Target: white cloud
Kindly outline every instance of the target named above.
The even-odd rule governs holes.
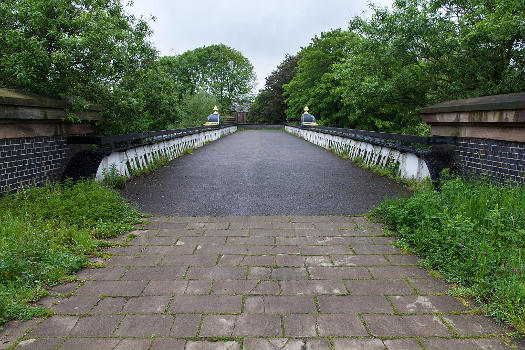
[[[286,53],[295,54],[302,46],[306,46],[315,34],[337,28],[346,28],[349,20],[355,16],[360,16],[367,13],[367,0],[354,0],[350,1],[338,0],[214,0],[191,0],[187,1],[171,0],[134,0],[133,5],[127,11],[137,16],[156,17],[156,21],[150,23],[154,33],[151,40],[162,55],[173,55],[205,45],[222,43],[241,51],[254,65],[258,80],[258,88],[263,87],[265,77],[281,62]],[[373,1],[379,6],[390,6],[392,0]]]

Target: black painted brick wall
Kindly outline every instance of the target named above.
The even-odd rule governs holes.
[[[525,183],[525,143],[473,138],[458,138],[457,148],[462,170],[466,173],[473,173],[479,175],[486,176],[494,180],[502,182],[506,180],[511,180],[522,184]]]
[[[34,138],[0,139],[0,193],[9,192],[13,192],[21,187],[34,184],[39,185],[44,183],[48,180],[54,181],[59,180],[67,159],[68,147],[66,143],[65,137],[38,137]]]

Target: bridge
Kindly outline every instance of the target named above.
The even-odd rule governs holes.
[[[407,191],[395,181],[362,168],[340,157],[336,153],[358,156],[365,163],[387,167],[393,165],[399,177],[414,178],[436,174],[449,155],[451,145],[458,145],[458,140],[445,135],[429,138],[405,137],[329,128],[307,129],[288,124],[285,130],[237,130],[236,126],[198,128],[119,136],[70,136],[57,139],[76,151],[65,157],[64,174],[102,176],[111,168],[126,176],[146,167],[157,157],[173,158],[168,165],[148,174],[132,178],[121,193],[143,211],[152,214],[148,224],[131,233],[136,237],[126,245],[107,249],[112,255],[103,268],[80,270],[78,280],[54,287],[57,296],[46,297],[39,302],[54,312],[53,316],[24,323],[10,323],[2,333],[7,346],[17,344],[15,349],[194,349],[260,350],[265,349],[509,349],[500,336],[512,331],[475,312],[475,303],[463,303],[446,293],[451,287],[418,265],[418,258],[392,245],[394,239],[385,236],[384,227],[363,215],[385,198],[407,195]]]

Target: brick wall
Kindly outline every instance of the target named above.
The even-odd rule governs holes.
[[[492,179],[502,182],[509,179],[516,182],[525,184],[525,143],[519,142],[503,141],[487,139],[467,138],[458,138],[457,150],[462,169],[465,173],[473,173],[486,176]]]
[[[0,139],[0,193],[16,190],[22,186],[45,183],[48,180],[59,180],[65,165],[69,148],[66,144],[65,137],[57,136],[59,137],[40,137],[28,138]]]

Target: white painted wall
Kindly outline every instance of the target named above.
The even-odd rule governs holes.
[[[132,171],[146,168],[152,160],[161,156],[166,156],[172,159],[176,159],[185,149],[202,147],[207,142],[213,141],[223,136],[233,133],[238,130],[236,126],[203,132],[156,143],[149,145],[145,145],[119,152],[114,152],[102,159],[96,174],[96,180],[102,181],[106,172],[109,172],[112,167],[116,168],[120,175],[130,177],[130,170]]]
[[[310,142],[326,149],[331,149],[337,153],[346,154],[352,159],[359,157],[368,165],[375,165],[384,168],[391,166],[397,167],[399,176],[404,179],[410,179],[423,180],[431,175],[430,174],[425,160],[413,153],[403,152],[386,147],[346,138],[293,127],[289,126],[285,126],[285,130]]]

